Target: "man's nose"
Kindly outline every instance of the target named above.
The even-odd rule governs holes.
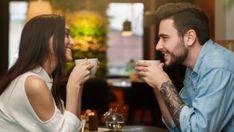
[[[160,40],[161,39],[159,39],[155,47],[155,50],[159,51],[159,50],[163,48],[163,46]]]

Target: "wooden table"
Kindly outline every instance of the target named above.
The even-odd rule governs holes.
[[[158,127],[150,126],[134,125],[127,125],[123,127],[124,128],[117,132],[168,132],[168,131],[167,129]],[[112,130],[108,129],[105,127],[99,127],[98,130],[98,132],[115,132]]]

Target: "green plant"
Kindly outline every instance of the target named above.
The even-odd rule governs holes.
[[[229,10],[230,9],[234,6],[234,0],[228,0],[226,4],[226,8]]]
[[[79,11],[72,13],[66,14],[67,22],[68,26],[70,27],[71,35],[76,44],[73,48],[73,57],[74,59],[87,58],[97,58],[100,62],[99,68],[96,75],[99,76],[105,76],[106,74],[106,68],[107,64],[106,53],[107,46],[106,41],[106,24],[107,26],[106,18],[96,12],[91,11],[87,10],[81,10],[83,11]]]

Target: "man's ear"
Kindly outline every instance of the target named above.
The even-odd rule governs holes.
[[[192,29],[188,30],[186,34],[184,36],[184,41],[187,47],[188,46],[189,47],[193,45],[195,42],[197,38],[196,33],[196,31]]]

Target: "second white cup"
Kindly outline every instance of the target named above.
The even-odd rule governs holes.
[[[160,60],[138,60],[141,61],[153,64],[160,64]]]

